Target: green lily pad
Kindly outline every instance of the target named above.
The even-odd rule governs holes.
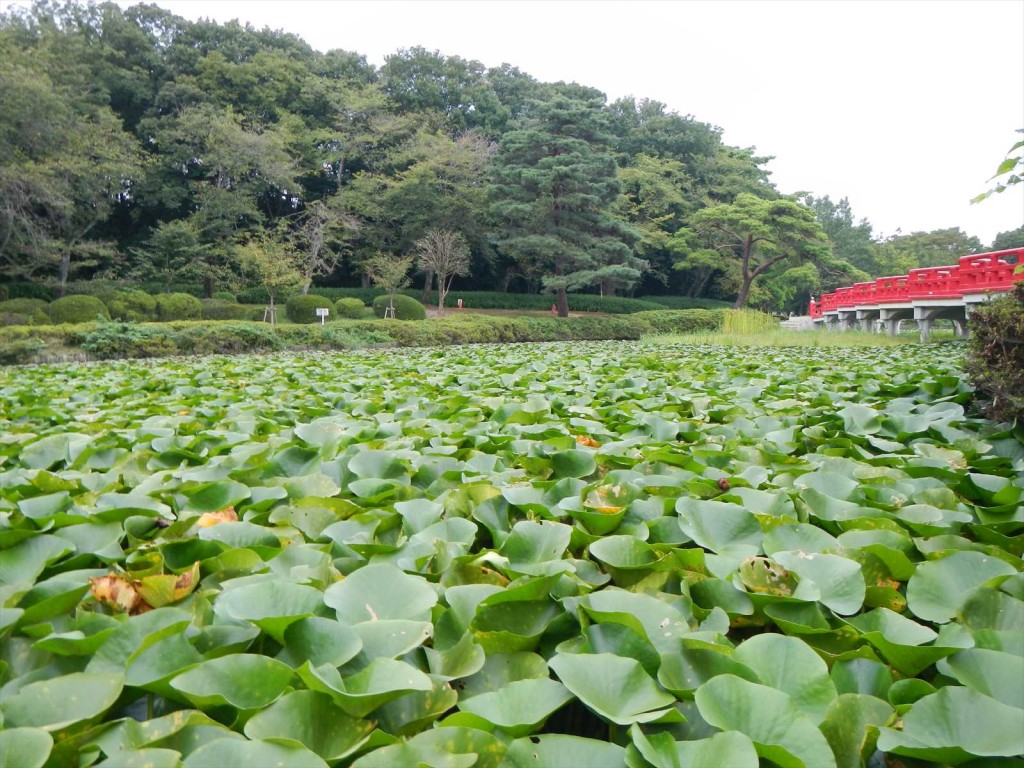
[[[909,609],[920,618],[937,623],[945,623],[952,619],[963,606],[974,590],[991,580],[1014,575],[1017,570],[1004,561],[979,552],[961,551],[937,560],[920,563],[907,585],[907,600]]]
[[[438,593],[422,579],[407,574],[393,565],[383,564],[370,564],[357,570],[343,580],[327,588],[323,594],[324,603],[337,611],[339,620],[348,624],[389,619],[401,619],[413,621],[426,621],[430,619],[431,608],[437,603]]]
[[[816,725],[824,719],[826,710],[838,694],[825,663],[807,644],[796,638],[775,634],[761,634],[746,640],[737,647],[733,655],[735,661],[745,666],[757,674],[762,684],[775,688],[789,695],[792,701],[803,714]]]
[[[563,684],[543,677],[510,682],[498,690],[461,700],[458,707],[463,711],[476,714],[515,737],[524,736],[543,724],[550,714],[572,700],[573,696]]]
[[[273,766],[277,768],[326,768],[327,763],[314,753],[295,743],[284,743],[265,741],[250,741],[221,738],[201,746],[186,757],[183,763],[185,768],[222,768],[226,766]]]
[[[0,768],[42,768],[47,761],[54,743],[51,735],[45,730],[34,728],[26,728],[12,727],[0,731]]]
[[[825,768],[834,768],[836,761],[831,749],[822,732],[802,714],[787,694],[774,688],[752,683],[728,673],[713,678],[696,690],[695,699],[700,714],[709,724],[726,731],[736,730],[748,736],[755,745],[758,755],[775,763],[782,768],[800,768],[804,766],[821,766]]]
[[[840,695],[831,702],[820,727],[835,755],[838,768],[860,768],[865,765],[875,749],[879,728],[888,724],[895,714],[891,706],[884,700],[865,694],[845,693]]]
[[[293,679],[294,671],[284,663],[267,657],[253,654],[233,654],[204,662],[174,678],[169,685],[200,707],[229,706],[242,710],[266,707],[281,696]]]
[[[375,726],[373,722],[352,717],[336,706],[329,696],[321,693],[300,690],[286,695],[265,709],[259,712],[245,724],[244,731],[246,736],[254,740],[273,740],[279,743],[286,741],[297,742],[327,761],[332,762],[350,755],[366,742]]]
[[[976,757],[1014,757],[1024,753],[1024,711],[1004,704],[968,688],[949,686],[917,700],[903,716],[903,730],[882,728],[877,745],[882,751],[943,763],[958,764]]]
[[[625,752],[622,746],[594,739],[561,734],[547,734],[533,737],[517,739],[510,744],[502,762],[510,768],[578,768],[583,765],[592,768],[620,768],[624,766]]]
[[[0,711],[3,715],[5,728],[41,728],[48,731],[58,730],[99,716],[111,707],[117,700],[124,686],[124,673],[73,673],[51,679],[30,683],[0,702]]]
[[[609,720],[620,725],[656,720],[665,714],[665,710],[675,702],[675,698],[660,688],[637,661],[604,653],[583,655],[557,654],[548,663],[566,687],[590,709]]]

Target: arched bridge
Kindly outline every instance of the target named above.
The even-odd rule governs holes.
[[[1024,263],[1024,248],[962,256],[955,265],[914,269],[906,275],[886,277],[841,288],[810,302],[809,314],[816,326],[841,330],[857,328],[865,331],[884,330],[890,335],[895,335],[900,320],[915,320],[923,342],[928,340],[932,324],[936,319],[952,320],[956,337],[967,337],[969,315],[972,308],[1012,289],[1015,283],[1024,280],[1024,272],[1017,268]]]

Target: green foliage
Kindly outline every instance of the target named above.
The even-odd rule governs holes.
[[[1024,283],[1018,283],[1013,294],[997,298],[973,311],[970,318],[971,335],[966,365],[971,380],[988,401],[987,410],[993,419],[1024,423]]]
[[[0,365],[18,365],[32,362],[36,355],[46,348],[46,343],[36,339],[26,339],[0,345]],[[4,315],[0,313],[0,319]]]
[[[76,764],[98,754],[118,765],[446,766],[860,766],[878,764],[1011,764],[1024,749],[1021,637],[1024,626],[1022,443],[1004,426],[971,416],[958,345],[917,345],[908,348],[763,350],[756,355],[711,345],[579,341],[597,328],[635,334],[639,317],[505,318],[464,315],[415,323],[356,321],[328,326],[225,323],[111,324],[51,333],[127,335],[147,328],[185,352],[239,343],[304,345],[395,331],[404,335],[564,333],[566,343],[291,354],[20,368],[0,371],[3,537],[0,578],[6,597],[0,624],[8,659],[0,753],[10,765]],[[125,728],[124,701],[145,703]]]
[[[1024,177],[1024,139],[1012,145],[1005,158],[997,168],[995,173],[988,181],[999,180],[996,186],[972,199],[972,204],[981,202],[994,194],[1002,193],[1009,187],[1022,183]],[[1016,131],[1024,135],[1024,127]]]
[[[685,296],[642,296],[639,300],[645,302],[657,304],[672,309],[690,309],[694,308],[715,309],[725,309],[731,307],[731,302],[713,299],[697,298],[693,298]]]
[[[118,291],[101,297],[110,311],[111,319],[133,322],[141,322],[152,321],[157,318],[157,303],[155,298],[144,292],[137,291]]]
[[[73,295],[63,297],[52,302],[48,308],[48,313],[53,323],[58,324],[68,323],[73,324],[96,321],[98,317],[109,318],[109,310],[97,297],[84,295]]]
[[[217,299],[202,299],[202,319],[207,320],[261,320],[264,314],[263,306],[243,305],[236,302]]]
[[[329,298],[319,295],[312,294],[304,295],[291,296],[287,301],[286,310],[287,316],[290,322],[307,324],[312,323],[319,323],[319,319],[314,312],[318,308],[326,308],[330,310],[333,306],[333,302]],[[328,320],[332,319],[329,315]]]
[[[395,311],[395,319],[402,320],[422,320],[426,318],[426,311],[422,303],[411,297],[403,294],[395,294],[393,304]],[[373,299],[372,308],[377,317],[383,318],[386,310],[391,304],[391,297],[384,295]]]
[[[100,323],[96,328],[81,335],[80,343],[83,348],[100,359],[106,359],[130,357],[135,358],[160,357],[178,353],[178,348],[170,334],[163,328],[148,325],[144,326],[122,321]]]
[[[367,307],[361,299],[353,297],[344,297],[337,300],[334,306],[336,314],[338,318],[353,319],[363,319],[366,314]]]
[[[168,322],[172,321],[200,319],[203,313],[203,303],[197,298],[189,294],[181,293],[169,293],[156,295],[156,305],[157,319],[162,322]]]
[[[211,298],[216,300],[234,303],[238,303],[238,299],[234,293],[227,291],[215,291]]]
[[[47,324],[51,322],[48,313],[48,302],[42,299],[30,298],[16,298],[0,301],[0,325],[36,325]]]

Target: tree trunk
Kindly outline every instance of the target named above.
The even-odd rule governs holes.
[[[745,277],[742,283],[736,300],[732,308],[735,309],[741,309],[745,304],[754,278],[747,278]]]
[[[569,316],[569,307],[567,299],[567,295],[564,287],[559,287],[557,290],[556,299],[557,313],[559,317],[566,318]]]
[[[208,276],[203,276],[203,292],[204,298],[210,299],[213,295],[213,282],[212,277]]]
[[[301,291],[302,295],[308,295],[308,292],[311,285],[311,278],[310,280],[306,280],[303,284]]]
[[[430,304],[434,274],[434,270],[427,269],[425,272],[425,281],[421,301],[425,305]]]
[[[63,251],[61,255],[58,278],[58,283],[56,291],[58,298],[64,297],[66,290],[66,284],[68,279],[70,268],[70,262],[71,256],[70,251]]]
[[[369,277],[365,272],[361,276],[361,287],[364,289],[368,289],[371,287],[371,283]]]

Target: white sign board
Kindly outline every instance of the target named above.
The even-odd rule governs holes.
[[[315,313],[317,317],[324,317],[329,316],[329,308],[316,308]]]

